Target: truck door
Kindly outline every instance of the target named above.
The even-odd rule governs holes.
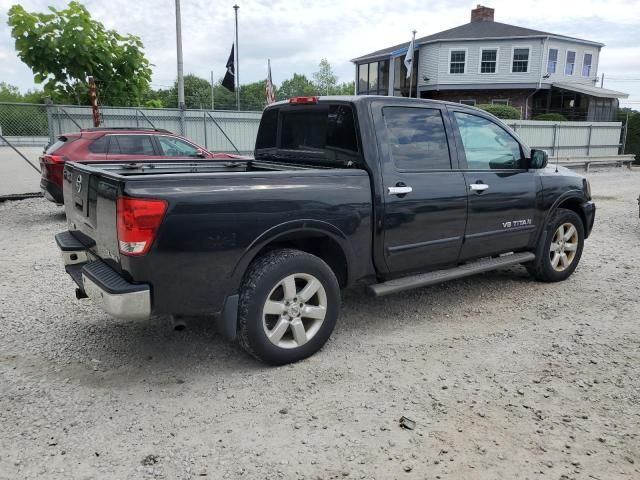
[[[464,243],[460,257],[461,261],[525,249],[529,244],[540,220],[538,216],[537,201],[540,196],[539,179],[534,170],[528,170],[523,147],[509,131],[489,117],[482,114],[449,107],[452,112],[452,120],[456,127],[455,134],[457,138],[459,161],[463,169],[468,191],[468,216]]]
[[[460,252],[465,227],[467,210],[467,195],[464,175],[458,168],[454,142],[448,133],[450,122],[442,105],[426,103],[409,105],[400,101],[397,105],[386,103],[373,105],[373,109],[380,152],[384,202],[382,220],[384,258],[389,272],[394,274],[420,270],[427,270],[456,263]]]

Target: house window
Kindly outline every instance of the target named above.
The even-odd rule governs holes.
[[[585,77],[590,77],[591,75],[591,71],[593,55],[592,53],[584,53],[582,72],[582,76]]]
[[[492,104],[503,105],[509,105],[509,99],[492,99]]]
[[[482,49],[481,54],[480,73],[496,73],[497,63],[497,49]]]
[[[465,74],[466,56],[466,50],[450,50],[450,74]]]
[[[474,99],[465,99],[458,102],[461,104],[471,106],[475,106],[476,104],[476,100]]]
[[[556,73],[557,68],[558,54],[558,49],[554,48],[550,48],[548,52],[548,56],[547,73],[551,74]]]
[[[512,72],[517,73],[524,73],[528,72],[529,53],[530,49],[528,48],[514,48],[513,53]]]
[[[358,65],[358,94],[361,95],[365,94],[376,95],[387,95],[389,86],[389,60],[382,60],[378,62],[367,63]]]
[[[568,50],[567,52],[565,68],[565,75],[573,75],[574,73],[575,61],[576,57],[576,53],[577,52]]]

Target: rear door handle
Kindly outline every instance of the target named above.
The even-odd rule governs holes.
[[[388,187],[388,193],[391,195],[405,195],[412,192],[412,187],[408,186],[396,186],[392,187]]]
[[[469,187],[471,191],[483,191],[488,189],[489,187],[489,185],[482,183],[476,183],[474,184],[470,184]]]

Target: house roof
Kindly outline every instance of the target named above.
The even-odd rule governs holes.
[[[554,82],[553,85],[554,87],[572,91],[592,96],[603,98],[628,98],[629,95],[625,93],[613,90],[597,87],[590,85],[578,83]]]
[[[427,43],[442,41],[463,40],[475,40],[509,38],[536,37],[550,37],[599,46],[604,46],[604,44],[587,40],[511,25],[493,21],[478,21],[469,23],[427,36],[416,39],[416,45],[421,45]],[[387,56],[398,50],[408,49],[410,41],[373,52],[353,59],[350,61],[357,63],[363,60]]]

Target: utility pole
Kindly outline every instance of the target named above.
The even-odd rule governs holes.
[[[604,73],[602,73],[601,78],[601,88],[604,88],[604,77],[605,77]]]
[[[211,109],[213,112],[214,108],[214,75],[212,70],[211,72]]]
[[[240,109],[240,88],[239,65],[239,56],[238,33],[238,9],[240,8],[236,3],[233,7],[235,12],[235,54],[236,58],[235,63],[236,92],[237,111],[241,110]]]
[[[181,30],[181,23],[180,0],[175,0],[176,18],[176,30],[177,52],[177,63],[178,97],[178,106],[182,111],[185,107],[184,88],[183,61],[182,43]]]
[[[94,127],[100,127],[100,116],[98,107],[97,102],[97,90],[95,80],[93,76],[89,76],[88,79],[89,91],[90,97],[90,101],[92,109],[93,123]]]

